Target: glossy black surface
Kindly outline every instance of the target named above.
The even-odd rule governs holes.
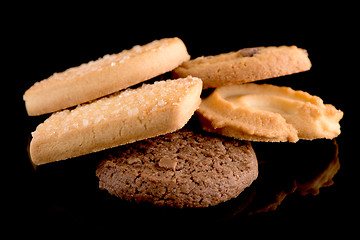
[[[42,20],[29,18],[24,21],[16,36],[24,41],[18,45],[17,54],[21,54],[28,62],[14,72],[19,85],[16,89],[17,108],[23,121],[17,142],[21,139],[16,157],[11,160],[11,167],[7,169],[9,194],[10,223],[14,226],[30,226],[36,228],[40,226],[57,227],[89,226],[95,228],[106,229],[110,226],[120,228],[124,225],[135,223],[152,224],[173,223],[191,225],[202,223],[242,223],[272,217],[291,220],[304,218],[310,222],[325,222],[340,223],[346,221],[348,214],[355,214],[357,207],[352,204],[346,176],[351,164],[345,156],[345,136],[349,130],[346,124],[347,109],[343,95],[347,90],[342,79],[342,71],[338,71],[339,63],[333,57],[339,55],[339,51],[328,50],[338,43],[334,36],[337,22],[328,15],[323,15],[322,21],[316,20],[318,16],[315,12],[307,12],[307,16],[287,13],[268,16],[259,25],[245,20],[238,12],[227,15],[220,20],[212,13],[189,12],[188,19],[178,18],[170,20],[182,13],[174,11],[172,15],[154,14],[137,23],[125,22],[113,17],[106,18],[102,21],[95,17],[88,16],[89,21],[64,20],[59,22],[58,15],[47,14],[47,24]],[[108,53],[115,53],[138,44],[144,44],[153,40],[177,35],[184,41],[192,58],[204,55],[212,55],[248,47],[278,45],[296,45],[307,50],[313,65],[311,71],[259,82],[291,87],[298,90],[302,90],[321,97],[325,103],[330,103],[345,112],[344,119],[340,121],[343,133],[335,140],[300,141],[296,144],[284,143],[253,143],[259,162],[259,178],[237,198],[214,207],[203,209],[176,209],[155,207],[144,204],[136,204],[123,201],[99,190],[95,172],[101,153],[66,161],[40,166],[34,169],[29,160],[26,150],[31,133],[47,116],[27,117],[21,94],[35,82],[73,66],[96,59]],[[309,194],[303,195],[305,190],[300,190],[299,185],[311,182],[329,168],[334,172],[338,167],[331,186],[321,188],[318,195]],[[193,22],[196,17],[203,20]]]
[[[250,220],[261,219],[265,216],[279,217],[291,221],[303,219],[310,221],[316,219],[337,221],[346,214],[344,179],[344,173],[340,157],[338,140],[316,140],[312,141],[301,141],[295,144],[287,143],[252,143],[259,162],[259,176],[256,181],[236,198],[213,207],[197,209],[178,209],[166,207],[155,207],[149,204],[139,204],[125,201],[110,195],[105,191],[98,189],[98,180],[94,173],[102,153],[97,153],[71,160],[39,166],[28,175],[23,187],[28,186],[29,195],[22,202],[22,213],[27,215],[20,220],[31,224],[65,228],[77,226],[104,229],[111,227],[128,226],[135,222],[145,222],[151,225],[183,224],[198,224],[196,225],[239,223]]]

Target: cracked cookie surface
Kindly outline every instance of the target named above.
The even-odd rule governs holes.
[[[156,205],[179,207],[203,207],[212,206],[237,196],[257,178],[258,172],[257,159],[250,143],[246,141],[241,141],[206,133],[195,133],[189,130],[183,129],[179,131],[154,138],[145,140],[114,149],[99,165],[96,174],[99,179],[99,187],[106,190],[111,194],[121,198],[138,202],[150,202]]]

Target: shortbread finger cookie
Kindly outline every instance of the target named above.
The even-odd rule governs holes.
[[[204,89],[210,88],[214,88],[225,85],[244,83],[287,75],[309,70],[312,67],[306,50],[298,48],[295,46],[281,46],[279,47],[265,47],[247,48],[234,52],[226,53],[214,56],[201,57],[185,62],[173,71],[174,77],[185,77],[189,75],[201,78],[203,82]]]
[[[266,84],[262,85],[250,83],[246,84],[218,87],[210,96],[203,100],[198,111],[203,129],[207,131],[214,132],[239,139],[258,141],[283,142],[283,141],[296,142],[299,138],[310,140],[320,138],[332,139],[340,134],[340,126],[339,122],[343,116],[343,112],[337,109],[332,105],[323,103],[322,99],[302,91],[296,91],[288,87],[280,87]]]
[[[205,207],[215,205],[237,196],[257,178],[258,168],[256,156],[249,142],[236,140],[204,133],[196,133],[183,129],[173,133],[145,140],[112,150],[111,154],[99,164],[96,174],[99,179],[99,188],[106,189],[109,193],[121,198],[138,202],[149,202],[159,206],[186,207]]]
[[[183,62],[190,59],[190,57],[183,42],[178,38],[165,38],[167,39],[156,40],[148,44],[141,46],[135,46],[129,50],[125,50],[117,54],[107,55],[97,60],[71,68],[63,72],[54,74],[46,79],[36,83],[26,91],[23,97],[25,101],[27,111],[30,116],[39,115],[56,111],[78,105],[121,90],[159,75],[172,70]]]
[[[153,85],[145,84],[141,87],[136,89],[130,89],[96,100],[91,103],[81,105],[72,110],[64,110],[53,114],[35,129],[37,130],[32,133],[33,138],[30,144],[30,153],[32,161],[37,165],[62,160],[121,145],[175,131],[183,127],[193,114],[200,104],[200,95],[202,88],[202,81],[197,78],[188,77],[184,79],[171,80],[155,82]]]

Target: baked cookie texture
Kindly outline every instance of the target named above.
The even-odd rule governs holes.
[[[129,50],[125,50],[117,54],[107,55],[97,60],[74,67],[60,73],[56,73],[46,79],[36,83],[26,91],[23,97],[25,101],[27,111],[29,116],[39,115],[53,112],[71,107],[99,98],[126,88],[172,70],[183,62],[189,60],[190,57],[184,44],[179,38],[164,38],[166,39],[157,40],[142,46],[138,45]]]
[[[176,132],[113,149],[112,153],[99,164],[96,173],[99,179],[99,187],[106,190],[111,194],[127,200],[138,202],[148,202],[161,206],[184,207],[203,207],[212,206],[237,196],[257,178],[258,168],[256,156],[249,142],[237,140],[205,133],[196,133],[183,129]]]
[[[35,129],[30,145],[30,153],[32,161],[37,165],[66,159],[94,152],[175,131],[183,127],[194,113],[201,101],[200,96],[202,88],[202,81],[197,78],[189,77],[183,79],[160,81],[150,84],[146,84],[136,89],[128,89],[77,107],[71,110],[64,110],[53,114]]]
[[[260,85],[252,83],[228,86],[216,88],[212,94],[203,100],[197,112],[199,114],[203,129],[210,132],[214,132],[239,139],[254,141],[285,142],[283,141],[295,142],[301,139],[313,140],[319,138],[333,139],[340,134],[340,126],[339,122],[343,116],[343,112],[337,109],[332,105],[323,103],[322,99],[302,91],[296,91],[288,87],[280,87],[266,84]]]
[[[203,89],[214,88],[225,85],[244,83],[287,75],[309,70],[312,67],[306,50],[292,46],[281,46],[279,47],[263,47],[247,48],[234,52],[226,53],[214,56],[201,57],[185,62],[177,68],[173,70],[173,77],[185,77],[189,75],[201,78],[203,81]]]

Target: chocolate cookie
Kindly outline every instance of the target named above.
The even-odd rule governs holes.
[[[257,178],[258,172],[257,159],[250,142],[236,140],[205,133],[196,133],[183,129],[176,132],[115,148],[99,165],[96,172],[99,179],[99,187],[121,198],[138,202],[150,202],[156,205],[180,207],[206,207],[226,201],[237,196]]]

